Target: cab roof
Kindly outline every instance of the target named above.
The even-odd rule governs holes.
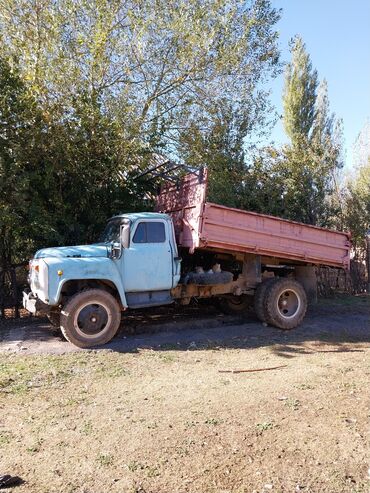
[[[140,220],[148,220],[155,219],[168,220],[170,219],[168,215],[163,213],[149,212],[140,212],[138,213],[130,213],[117,215],[110,218],[109,220],[120,218],[127,218],[132,222],[134,222]]]

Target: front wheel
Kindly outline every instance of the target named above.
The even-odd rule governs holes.
[[[100,289],[90,289],[74,295],[66,304],[61,311],[60,324],[63,335],[68,341],[81,348],[88,348],[104,344],[111,340],[118,330],[121,319],[121,315],[119,306],[115,298],[109,293]]]
[[[281,278],[268,286],[264,299],[264,309],[266,322],[276,327],[287,330],[297,327],[302,321],[305,315],[307,308],[307,297],[304,288],[299,282],[294,279],[288,278]]]

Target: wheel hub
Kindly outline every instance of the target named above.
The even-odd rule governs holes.
[[[278,299],[278,309],[282,317],[289,318],[295,316],[301,305],[300,298],[296,292],[292,289],[288,289],[281,293]]]
[[[78,315],[77,322],[79,328],[82,332],[86,334],[91,335],[97,334],[103,330],[106,325],[108,321],[108,314],[106,310],[102,305],[94,304],[89,304],[82,309]]]

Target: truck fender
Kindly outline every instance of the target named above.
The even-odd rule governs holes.
[[[73,279],[71,278],[61,279],[56,293],[56,297],[54,304],[58,305],[61,301],[61,296],[62,290],[64,285],[69,282],[88,281],[90,280],[107,282],[111,285],[116,289],[119,296],[119,300],[124,309],[127,309],[128,306],[126,298],[125,292],[121,283],[115,282],[110,279],[105,279],[87,278],[81,279],[77,278]]]

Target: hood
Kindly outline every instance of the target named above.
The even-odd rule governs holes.
[[[108,257],[109,250],[106,244],[91,244],[93,245],[70,246],[66,247],[62,247],[48,248],[42,249],[36,252],[35,258],[46,258],[50,257],[59,258],[75,258],[98,257]]]

